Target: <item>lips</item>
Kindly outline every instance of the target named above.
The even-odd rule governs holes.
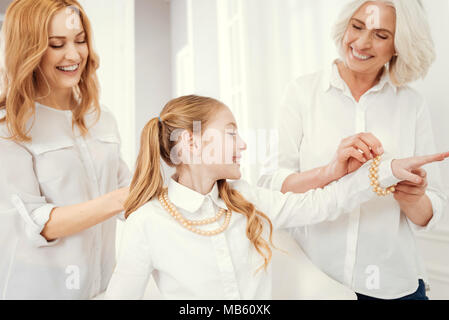
[[[366,53],[361,52],[356,49],[352,47],[350,47],[352,56],[356,59],[362,61],[366,61],[374,57],[375,56],[370,55]]]
[[[72,64],[74,65],[60,66],[56,67],[58,70],[67,73],[74,73],[79,70],[80,64]]]

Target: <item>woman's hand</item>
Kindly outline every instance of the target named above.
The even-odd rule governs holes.
[[[413,157],[404,159],[393,160],[391,165],[394,176],[402,181],[406,181],[416,186],[422,185],[426,180],[426,176],[423,177],[419,174],[423,171],[418,170],[423,166],[430,163],[442,161],[449,157],[449,152],[445,152],[447,153],[442,153],[433,155]],[[403,189],[406,190],[405,186]]]
[[[328,173],[332,180],[337,180],[344,176],[357,170],[368,161],[373,159],[378,156],[383,154],[384,152],[381,142],[371,133],[360,133],[342,140],[334,157],[327,167]]]
[[[403,211],[412,206],[414,206],[421,201],[426,194],[426,192],[428,185],[427,177],[427,173],[424,169],[420,168],[418,169],[412,170],[412,174],[417,175],[422,178],[421,183],[415,183],[407,181],[402,181],[395,187],[394,198],[398,202],[400,206]]]

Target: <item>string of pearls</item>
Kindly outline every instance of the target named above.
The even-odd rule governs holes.
[[[184,218],[180,212],[176,208],[168,199],[168,190],[164,189],[162,193],[158,197],[159,201],[164,209],[176,220],[185,228],[190,231],[199,235],[206,236],[212,236],[217,235],[225,231],[229,224],[231,218],[232,212],[224,209],[220,209],[219,211],[214,217],[202,220],[197,220],[195,221]],[[207,231],[196,228],[195,226],[199,226],[206,225],[213,223],[219,220],[225,214],[225,219],[221,227],[215,230]]]
[[[371,185],[373,188],[373,192],[374,192],[379,196],[386,196],[395,192],[395,188],[397,185],[392,186],[385,189],[381,188],[378,181],[379,176],[378,174],[381,157],[377,156],[373,161],[370,167],[369,172],[370,172],[369,177],[371,181]]]

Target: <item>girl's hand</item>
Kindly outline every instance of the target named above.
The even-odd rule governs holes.
[[[418,169],[427,164],[435,162],[442,161],[449,157],[449,152],[445,152],[447,153],[442,153],[433,155],[413,157],[404,159],[393,160],[391,165],[394,176],[402,181],[406,181],[414,185],[419,186],[426,182],[426,176],[423,177],[419,174],[423,172]],[[403,188],[404,190],[407,188]],[[405,186],[405,184],[402,185]]]
[[[340,144],[334,158],[327,166],[328,174],[332,179],[333,181],[338,179],[357,170],[367,162],[384,153],[381,142],[371,133],[359,133],[359,134],[343,139]]]

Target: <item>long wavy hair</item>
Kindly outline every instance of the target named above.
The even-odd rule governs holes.
[[[92,30],[89,20],[80,4],[75,0],[15,0],[8,7],[2,29],[4,56],[2,75],[2,87],[0,99],[0,110],[6,109],[6,116],[0,119],[0,123],[6,122],[10,137],[6,138],[21,142],[28,142],[32,140],[28,135],[31,128],[27,128],[27,122],[35,114],[35,102],[38,97],[37,88],[48,87],[49,93],[51,89],[39,65],[49,45],[48,32],[50,23],[53,17],[59,10],[74,7],[79,14],[85,32],[89,55],[79,83],[73,90],[72,98],[77,104],[73,110],[73,126],[77,125],[83,135],[87,134],[88,130],[84,120],[84,115],[93,108],[97,115],[97,121],[100,115],[99,94],[99,87],[96,72],[99,66],[99,56],[94,52],[92,42]]]
[[[176,167],[169,156],[177,142],[170,138],[175,130],[186,130],[193,132],[193,121],[200,121],[203,133],[212,117],[220,108],[225,107],[223,103],[211,98],[191,95],[174,99],[167,103],[161,113],[160,118],[154,118],[148,122],[141,133],[140,148],[135,171],[130,187],[130,193],[124,205],[126,218],[144,204],[157,197],[163,192],[164,184],[161,166],[161,158],[169,167]],[[219,180],[217,183],[219,191],[219,195],[229,210],[242,214],[247,217],[246,235],[259,254],[264,258],[264,263],[261,267],[267,268],[272,256],[271,247],[274,247],[272,240],[273,227],[269,218],[263,213],[259,211],[238,192],[230,187],[226,180]],[[265,221],[269,227],[269,241],[265,240],[262,235]]]

